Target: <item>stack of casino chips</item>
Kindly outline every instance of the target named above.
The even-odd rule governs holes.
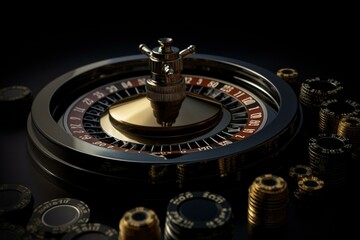
[[[301,83],[299,95],[299,101],[302,107],[304,115],[304,124],[308,132],[317,132],[318,128],[319,112],[321,104],[325,101],[332,99],[341,98],[344,88],[342,83],[336,80],[332,79],[327,79],[325,80],[318,77],[317,78],[307,79]]]
[[[138,240],[142,239],[151,240],[161,240],[161,231],[160,222],[158,217],[156,213],[151,209],[144,207],[136,207],[131,209],[124,213],[124,214],[120,221],[119,226],[119,240]]]
[[[310,138],[308,146],[308,152],[309,164],[315,176],[316,176],[323,180],[325,184],[327,190],[334,190],[339,189],[346,184],[347,170],[348,161],[351,157],[352,145],[349,139],[344,137],[339,136],[333,133],[320,133],[315,136]]]
[[[351,141],[352,145],[352,158],[355,159],[360,159],[360,117],[358,116],[344,116],[346,117],[342,117],[338,124],[337,135],[347,138]]]
[[[247,215],[248,223],[253,226],[260,227],[264,229],[272,229],[279,228],[285,225],[287,221],[287,208],[289,200],[289,192],[287,183],[282,177],[271,174],[265,174],[255,178],[255,179],[248,189],[249,192],[248,197],[248,211]]]
[[[356,102],[349,99],[331,99],[323,102],[320,107],[319,116],[319,132],[324,133],[326,132],[331,133],[337,133],[338,126],[340,121],[342,117],[351,116],[360,116],[360,104]]]
[[[190,239],[195,240],[229,240],[233,239],[233,230],[234,226],[232,209],[228,201],[222,196],[218,194],[206,191],[194,191],[181,193],[170,200],[167,207],[164,235],[164,240],[186,240]]]

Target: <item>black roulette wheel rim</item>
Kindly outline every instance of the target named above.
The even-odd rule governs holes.
[[[148,66],[147,57],[143,55],[135,55],[104,60],[74,69],[57,78],[44,87],[37,95],[34,100],[27,124],[29,152],[36,165],[49,175],[68,183],[86,188],[96,188],[103,183],[110,185],[130,182],[136,185],[143,186],[153,182],[149,177],[149,169],[154,166],[167,167],[176,173],[176,168],[179,164],[194,165],[201,164],[210,169],[200,176],[188,177],[190,179],[218,179],[223,178],[212,168],[217,168],[219,161],[230,161],[235,162],[235,168],[230,175],[237,175],[245,169],[277,159],[280,153],[284,151],[297,135],[302,123],[302,117],[301,110],[294,92],[288,84],[273,73],[261,67],[240,60],[205,54],[196,54],[184,59],[184,66],[183,75],[198,75],[222,79],[225,74],[230,79],[243,87],[251,89],[263,101],[275,110],[276,114],[260,131],[235,143],[204,151],[198,151],[182,154],[172,154],[167,157],[155,156],[151,154],[108,149],[89,144],[69,134],[59,122],[69,106],[80,96],[91,90],[120,78],[124,79],[141,75],[148,75]],[[177,180],[170,174],[158,182],[175,185]]]

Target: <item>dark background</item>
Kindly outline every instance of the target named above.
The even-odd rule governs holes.
[[[106,14],[100,9],[96,12],[84,12],[78,14],[63,12],[59,15],[47,10],[46,16],[19,12],[2,20],[2,42],[1,46],[2,65],[0,87],[11,85],[25,85],[30,87],[34,95],[46,84],[65,72],[92,62],[115,57],[138,54],[138,44],[145,43],[151,48],[156,47],[158,37],[173,37],[175,46],[182,49],[192,44],[197,47],[197,52],[234,58],[253,63],[274,72],[283,67],[291,67],[299,70],[299,81],[312,77],[333,78],[342,82],[352,99],[358,99],[357,89],[353,87],[358,78],[358,69],[355,64],[358,54],[356,35],[355,17],[342,7],[333,6],[332,10],[307,8],[293,13],[294,7],[289,7],[281,11],[258,12],[256,8],[240,8],[238,12],[226,12],[219,8],[219,13],[213,12],[190,10],[172,15],[170,10],[164,12],[163,21],[157,21],[162,12],[152,8],[147,12],[134,14],[129,17],[120,17],[128,10],[122,7],[117,14]],[[3,124],[1,132],[0,159],[1,163],[0,178],[2,183],[17,183],[29,185],[35,197],[35,205],[55,197],[67,196],[66,192],[60,187],[47,182],[32,169],[26,149],[26,128],[22,125],[9,130]],[[321,218],[310,221],[293,219],[289,239],[328,239],[349,234],[353,231],[347,217],[350,212],[344,214],[329,214],[327,219]],[[97,207],[94,212],[97,220],[106,219],[107,212],[102,212],[101,207]],[[238,239],[246,239],[243,227],[237,230]],[[357,210],[356,206],[347,206],[344,211]],[[0,117],[6,117],[7,112],[2,112]],[[337,206],[336,210],[342,212],[341,207]],[[219,14],[227,16],[221,18]],[[183,23],[174,23],[175,20]],[[345,219],[336,219],[337,216]]]
[[[41,80],[33,80],[42,72],[47,71],[47,78],[52,79],[66,70],[102,59],[139,53],[137,49],[140,43],[147,43],[150,47],[158,45],[156,40],[161,37],[172,37],[180,49],[192,44],[196,45],[198,52],[237,58],[251,62],[274,71],[281,67],[288,66],[296,68],[299,72],[302,79],[315,76],[335,78],[346,83],[357,77],[352,58],[358,56],[357,17],[355,6],[339,2],[316,5],[304,2],[299,3],[295,1],[287,5],[274,2],[266,3],[241,1],[238,6],[227,3],[199,5],[200,9],[192,5],[159,2],[151,6],[134,3],[126,7],[114,5],[108,3],[79,6],[63,4],[29,6],[22,4],[4,7],[4,12],[9,13],[1,15],[1,32],[3,64],[5,76],[0,81],[3,86],[13,81],[24,82],[29,81],[33,83]]]
[[[161,37],[173,37],[175,45],[182,49],[193,43],[197,48],[197,52],[236,58],[256,64],[274,72],[283,67],[292,67],[298,70],[300,75],[300,80],[314,77],[333,78],[343,82],[348,89],[358,95],[353,87],[357,77],[357,67],[353,59],[357,59],[358,49],[355,26],[351,19],[344,19],[330,13],[321,15],[316,13],[310,14],[282,16],[271,16],[256,20],[241,15],[237,18],[217,22],[212,19],[205,21],[191,21],[183,23],[171,23],[156,21],[152,22],[146,18],[143,22],[135,23],[128,19],[111,21],[93,19],[89,21],[80,18],[75,21],[57,23],[54,19],[48,23],[46,19],[42,21],[34,21],[26,20],[22,23],[13,25],[7,25],[3,28],[2,41],[3,75],[0,81],[1,86],[12,84],[31,84],[35,94],[43,84],[55,78],[68,70],[96,61],[109,58],[134,54],[138,54],[138,44],[145,43],[151,48],[157,46],[157,39]]]

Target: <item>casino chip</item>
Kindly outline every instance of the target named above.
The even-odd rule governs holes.
[[[276,73],[276,75],[284,80],[290,84],[293,88],[297,90],[297,81],[299,74],[297,70],[292,68],[280,68]]]
[[[31,240],[33,239],[32,236],[23,226],[11,223],[5,222],[0,222],[0,239],[5,240]]]
[[[21,86],[13,85],[15,86],[10,86],[3,88],[0,89],[0,101],[4,102],[8,102],[13,104],[22,102],[23,101],[30,98],[32,94],[31,90],[27,87],[25,86]]]
[[[205,191],[203,192],[184,192],[173,198],[169,201],[167,209],[165,227],[165,240],[176,240],[191,239],[195,240],[200,239],[209,239],[207,240],[219,239],[228,240],[233,239],[233,216],[232,209],[228,201],[223,197],[217,194]]]
[[[124,240],[135,240],[139,239],[156,240],[161,240],[161,231],[160,222],[158,217],[156,213],[151,209],[144,207],[136,207],[129,210],[124,214],[119,223],[120,237],[119,239]]]
[[[0,89],[0,107],[5,114],[0,120],[0,122],[4,122],[10,124],[20,123],[25,123],[28,115],[30,111],[33,98],[32,91],[28,87],[19,85],[15,85],[6,87]]]
[[[288,173],[290,178],[287,182],[289,186],[288,186],[292,191],[295,189],[297,189],[298,182],[301,178],[306,177],[312,176],[313,173],[311,167],[307,165],[303,164],[296,164],[298,165],[291,166]]]
[[[45,202],[36,207],[27,225],[27,230],[31,233],[38,238],[43,239],[58,239],[71,230],[75,226],[79,224],[88,223],[90,216],[90,210],[88,206],[82,201],[76,199],[68,198],[57,198]]]
[[[296,182],[300,179],[304,177],[311,176],[312,174],[312,168],[311,170],[310,166],[301,164],[296,164],[298,165],[292,166],[289,170],[289,176],[295,180]]]
[[[325,182],[325,187],[327,192],[331,192],[334,190],[343,190],[343,187],[346,186],[347,178],[347,172],[349,171],[348,164],[349,159],[351,159],[352,143],[348,138],[342,137],[334,133],[319,133],[309,139],[308,148],[308,154],[309,164],[314,174]]]
[[[286,224],[287,220],[287,207],[289,199],[288,196],[288,191],[289,192],[287,183],[282,177],[271,174],[266,174],[256,177],[252,184],[250,185],[248,195],[248,212],[247,216],[249,225],[251,225],[265,229],[271,229],[280,228]]]
[[[61,238],[61,240],[77,240],[81,239],[92,240],[119,240],[119,235],[117,230],[106,225],[99,223],[84,223],[73,227],[72,229]]]
[[[30,189],[23,185],[17,184],[0,184],[0,219],[5,221],[22,225],[26,223],[30,217],[32,211],[33,205],[33,198],[32,193]]]

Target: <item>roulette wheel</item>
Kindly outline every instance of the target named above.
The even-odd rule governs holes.
[[[234,180],[233,185],[241,185],[239,178],[244,168],[249,174],[251,167],[261,164],[275,167],[279,166],[279,154],[287,148],[296,136],[301,126],[302,117],[297,97],[287,83],[270,72],[247,63],[221,57],[194,53],[196,47],[192,45],[181,51],[172,45],[173,40],[169,38],[160,38],[158,47],[151,49],[145,45],[138,47],[143,54],[106,60],[76,69],[61,76],[43,88],[34,100],[27,124],[30,154],[38,166],[50,175],[81,188],[103,189],[107,186],[130,184],[137,188],[150,189],[154,193],[154,187],[163,184],[171,190],[189,183],[193,186],[211,182],[216,185],[224,180]]]
[[[131,50],[123,48],[125,54],[103,53],[99,58],[92,56],[85,60],[57,64],[53,72],[48,71],[49,64],[42,68],[45,76],[36,75],[27,82],[33,91],[32,107],[22,125],[4,131],[2,142],[2,157],[7,160],[2,162],[1,182],[6,183],[13,182],[28,185],[34,195],[34,208],[45,202],[64,197],[83,200],[90,209],[90,223],[102,224],[118,230],[120,218],[127,210],[142,206],[152,209],[157,213],[163,230],[168,201],[182,192],[212,191],[227,198],[234,214],[234,239],[243,239],[247,236],[245,226],[247,189],[256,176],[270,172],[282,175],[290,164],[304,156],[302,150],[306,144],[301,139],[303,115],[296,91],[276,74],[276,70],[285,66],[284,61],[278,65],[256,61],[253,55],[244,60],[232,53],[224,55],[221,51],[206,52],[207,43],[191,38],[154,38],[138,36],[131,40]],[[288,234],[291,239],[302,239],[309,236],[327,237],[326,228],[338,215],[329,214],[317,224],[304,217],[300,218],[291,204]],[[193,209],[190,201],[182,210]],[[18,150],[10,148],[16,141]],[[189,234],[188,229],[181,229],[181,233]],[[225,47],[227,53],[231,52],[231,47]],[[299,69],[299,80],[304,73]],[[193,200],[197,204],[206,200]],[[198,219],[196,214],[186,215]]]

